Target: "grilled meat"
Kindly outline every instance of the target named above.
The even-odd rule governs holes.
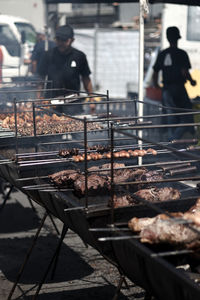
[[[140,176],[142,176],[146,171],[147,173],[147,169],[143,168],[136,168],[132,169],[126,169],[116,170],[114,180],[115,183],[119,183],[127,181],[137,181]]]
[[[184,213],[179,212],[177,213],[170,213],[170,215],[160,214],[153,218],[134,218],[129,221],[128,225],[131,230],[140,232],[141,241],[152,244],[155,243],[168,243],[176,245],[184,245],[189,248],[195,247],[200,244],[200,213],[199,209],[200,205],[200,197],[194,206],[188,211]],[[193,223],[189,226],[182,224],[177,220],[182,219],[188,220]],[[198,230],[197,232],[191,229],[192,225],[194,229]]]
[[[59,151],[59,156],[64,157],[68,157],[72,155],[78,155],[79,151],[79,149],[75,148],[71,148],[73,149],[63,149]]]
[[[38,135],[45,134],[51,134],[71,132],[83,131],[84,127],[83,122],[68,117],[62,116],[60,117],[55,114],[50,115],[44,114],[42,115],[37,115],[35,119],[36,123],[36,130]],[[18,133],[25,136],[33,135],[33,114],[30,112],[24,112],[20,113],[17,113],[17,121]],[[15,127],[15,121],[14,114],[6,116],[2,121],[2,127],[9,128],[14,131]],[[92,122],[88,124],[87,128],[90,132],[90,130],[101,129],[101,125],[95,122]]]
[[[181,194],[178,190],[171,187],[167,187],[161,188],[154,187],[152,188],[139,190],[133,194],[133,197],[138,197],[151,202],[174,200],[176,200],[180,199]]]
[[[170,187],[158,188],[154,187],[152,188],[139,190],[131,195],[129,194],[119,195],[115,195],[114,198],[114,206],[115,208],[123,206],[127,206],[134,205],[142,203],[138,198],[140,198],[150,202],[158,202],[172,200],[176,200],[180,199],[181,194],[180,193],[177,189],[174,189]]]
[[[119,195],[114,195],[113,202],[113,204],[114,208],[123,207],[131,205],[132,201],[132,197],[128,194],[123,194]],[[110,200],[108,205],[111,206],[112,206],[111,200]]]
[[[182,244],[190,243],[191,242],[198,238],[200,235],[196,233],[187,227],[182,224],[178,224],[174,222],[171,218],[168,217],[168,218],[164,215],[160,215],[158,219],[157,217],[152,224],[148,226],[143,228],[140,233],[141,240],[142,242],[153,243],[161,243]]]
[[[131,230],[135,232],[139,232],[144,228],[148,227],[150,225],[154,222],[154,218],[147,218],[149,217],[141,218],[135,218],[137,217],[133,218],[128,222],[128,226]]]
[[[81,195],[85,195],[85,184],[83,184],[85,175],[81,175],[80,170],[63,170],[65,171],[58,172],[49,176],[51,181],[58,186],[74,187],[76,194]],[[97,194],[99,190],[98,187],[103,187],[105,191],[110,189],[111,183],[110,170],[111,164],[104,164],[100,166],[94,166],[88,169],[89,172],[92,171],[88,177],[88,190],[93,190],[93,195],[95,190]],[[125,165],[123,164],[113,163],[114,171],[114,182],[119,184],[122,182],[137,181],[139,177],[143,175],[148,172],[145,168],[124,169]],[[117,192],[121,192],[123,190],[129,190],[130,186],[129,185],[121,187],[120,185],[115,188]],[[136,198],[127,196],[130,205],[138,203]],[[137,184],[134,186],[134,190],[137,190],[138,185]],[[115,200],[117,201],[115,205],[118,206],[119,200]],[[145,177],[149,180],[149,176]],[[92,184],[94,186],[92,189]],[[122,203],[122,201],[119,202]]]
[[[153,155],[157,155],[157,151],[153,149],[148,149],[147,151],[145,150],[131,150],[125,151],[127,150],[115,151],[112,155],[116,158],[129,158],[132,156],[136,157],[139,156],[143,156],[147,154],[147,153],[151,153]],[[105,153],[103,153],[109,149],[109,147],[106,148],[106,147],[99,148],[94,146],[94,150],[96,150],[99,152],[88,153],[87,159],[89,160],[92,159],[96,160],[104,158],[105,159],[110,159],[111,157],[111,153],[110,151]],[[74,156],[73,159],[77,162],[82,161],[82,160],[77,158],[77,156]],[[91,150],[91,148],[88,148],[88,150]],[[100,154],[102,155],[99,155]]]
[[[55,184],[58,186],[59,186],[73,187],[74,182],[80,175],[80,171],[78,170],[73,170],[67,169],[69,170],[65,170],[52,174],[53,175],[49,175],[50,180]]]
[[[106,177],[101,176],[96,174],[93,174],[88,176],[87,187],[88,185],[88,195],[91,196],[95,196],[99,194],[100,193],[107,193],[110,187]],[[85,176],[83,175],[81,175],[75,180],[74,185],[75,192],[77,196],[81,197],[85,195]]]
[[[109,145],[105,146],[101,145],[96,145],[88,147],[88,150],[91,151],[95,150],[96,151],[99,153],[103,153],[109,151],[110,150],[110,146]]]

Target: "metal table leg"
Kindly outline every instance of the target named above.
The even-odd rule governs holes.
[[[117,300],[121,289],[122,285],[124,281],[124,276],[122,275],[120,275],[120,279],[114,296],[112,299],[113,300]]]
[[[54,220],[51,214],[49,212],[48,215],[52,223],[54,228],[58,235],[60,235],[60,233],[55,222],[54,221]]]
[[[14,187],[13,184],[10,188],[10,189],[6,195],[5,194],[4,199],[2,205],[0,207],[0,212],[4,207],[5,205],[7,200],[8,200],[11,193]]]
[[[56,266],[58,259],[59,254],[63,240],[67,232],[68,228],[64,223],[61,236],[55,252],[48,266],[40,283],[37,289],[35,294],[32,299],[33,300],[37,299],[37,297],[46,278],[50,270],[53,263],[54,263],[53,273],[54,272],[55,272]],[[53,276],[54,274],[54,273],[52,274]]]
[[[30,197],[28,196],[27,195],[28,200],[33,211],[36,212],[36,210]]]
[[[26,265],[29,259],[34,247],[36,243],[40,232],[43,226],[47,216],[47,215],[46,211],[41,221],[41,223],[35,235],[32,243],[27,253],[23,263],[22,264],[19,271],[15,282],[8,296],[7,300],[10,300],[20,279]]]

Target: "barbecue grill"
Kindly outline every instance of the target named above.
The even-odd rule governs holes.
[[[139,157],[122,157],[114,158],[114,154],[123,150],[139,149],[137,132],[143,130],[150,130],[156,128],[162,128],[162,125],[158,125],[145,121],[157,117],[149,116],[139,123],[137,117],[121,118],[113,117],[108,110],[104,118],[91,116],[87,117],[68,116],[83,123],[84,130],[80,133],[72,133],[71,140],[62,140],[59,135],[45,135],[40,138],[37,133],[34,110],[48,111],[52,113],[53,105],[34,102],[33,111],[34,136],[23,138],[18,135],[17,128],[17,122],[15,122],[15,136],[12,140],[12,146],[17,150],[14,160],[10,160],[4,157],[0,167],[1,176],[5,178],[15,186],[21,190],[63,222],[65,226],[70,228],[80,236],[84,241],[97,249],[101,254],[118,267],[132,280],[142,286],[152,294],[160,296],[153,284],[141,283],[145,268],[140,273],[128,268],[124,261],[126,256],[121,252],[125,245],[136,258],[136,254],[146,257],[150,264],[154,265],[154,259],[157,263],[158,258],[153,259],[145,253],[149,251],[136,240],[112,241],[105,243],[98,241],[98,237],[102,236],[102,233],[89,231],[90,228],[100,228],[110,224],[121,223],[123,219],[127,225],[128,217],[136,215],[139,210],[138,216],[147,215],[152,215],[152,210],[146,208],[142,205],[112,209],[114,192],[113,175],[113,164],[115,159],[126,166],[115,169],[131,169],[147,167],[151,170],[157,170],[159,174],[163,174],[163,166],[166,172],[164,178],[150,182],[143,180],[132,182],[121,182],[120,185],[127,189],[127,185],[131,187],[141,184],[145,186],[150,184],[157,185],[169,185],[182,190],[182,196],[180,201],[171,201],[167,203],[155,204],[155,206],[166,206],[170,211],[180,203],[185,207],[197,199],[199,193],[197,189],[188,190],[186,186],[179,181],[199,180],[199,159],[197,143],[195,139],[189,140],[155,143],[143,137],[143,150],[153,146],[157,155],[149,153],[142,157],[142,165],[138,165]],[[110,192],[100,197],[91,196],[87,186],[89,174],[95,171],[88,171],[89,166],[99,166],[108,162],[112,163],[107,171],[111,176],[111,198]],[[67,168],[79,169],[85,176],[85,192],[83,197],[77,197],[73,188],[57,186],[50,181],[49,175]],[[97,160],[87,160],[88,155],[95,151],[87,148],[102,142],[105,147],[110,147],[110,156]],[[62,158],[59,154],[59,150],[66,146],[68,148],[77,147],[81,155],[85,155],[83,161],[76,162],[72,156]],[[21,153],[20,144],[23,140],[30,141],[31,152]],[[98,123],[103,125],[103,129],[99,129],[88,131],[88,123]],[[160,268],[166,268],[166,274],[172,270],[178,276],[173,267],[166,267],[166,261]],[[187,288],[187,293],[193,284],[188,278],[189,284]],[[118,134],[117,138],[113,138],[113,128]],[[119,229],[119,237],[123,236],[123,230]],[[104,132],[100,139],[98,134]],[[120,251],[116,250],[118,242]],[[191,114],[199,114],[192,110]],[[39,146],[44,151],[39,152]],[[114,233],[108,232],[109,237]],[[70,103],[65,103],[66,108]],[[191,144],[196,144],[192,149]],[[125,129],[127,134],[123,136]],[[15,117],[17,112],[15,108]],[[102,169],[100,173],[106,170]],[[147,271],[146,275],[148,281]]]

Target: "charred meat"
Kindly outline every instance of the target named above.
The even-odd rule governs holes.
[[[99,194],[100,193],[107,193],[110,187],[108,183],[107,178],[96,174],[93,174],[88,176],[87,181],[88,195],[91,196],[95,196]],[[85,190],[85,175],[81,175],[75,180],[74,184],[75,194],[80,197],[84,196],[86,191]]]

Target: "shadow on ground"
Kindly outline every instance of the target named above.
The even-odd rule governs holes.
[[[97,287],[87,288],[60,292],[40,294],[37,299],[40,300],[65,300],[63,299],[72,300],[100,300],[104,299],[106,300],[113,299],[113,297],[116,291],[116,287],[109,285],[110,286]],[[120,292],[118,299],[119,300],[125,300],[130,299],[125,296],[121,293]],[[32,296],[27,296],[23,298],[27,300],[32,300]]]
[[[30,284],[39,283],[51,259],[56,248],[57,244],[59,240],[57,236],[52,235],[48,235],[44,237],[39,237],[36,245],[27,264],[22,277],[19,283]],[[0,268],[5,277],[10,281],[14,281],[16,278],[19,271],[21,265],[24,260],[26,254],[32,242],[33,238],[14,238],[10,239],[1,239],[0,255],[2,258],[0,264]],[[58,282],[69,281],[82,278],[89,275],[93,272],[93,268],[88,265],[79,255],[70,248],[63,243],[62,246],[58,262],[55,276],[52,282]],[[47,278],[46,282],[51,282],[49,274],[49,278]]]
[[[0,233],[12,233],[17,232],[26,231],[37,228],[39,225],[39,219],[35,212],[34,212],[32,208],[23,207],[20,203],[16,202],[17,203],[9,203],[9,199],[2,211],[0,211]]]

